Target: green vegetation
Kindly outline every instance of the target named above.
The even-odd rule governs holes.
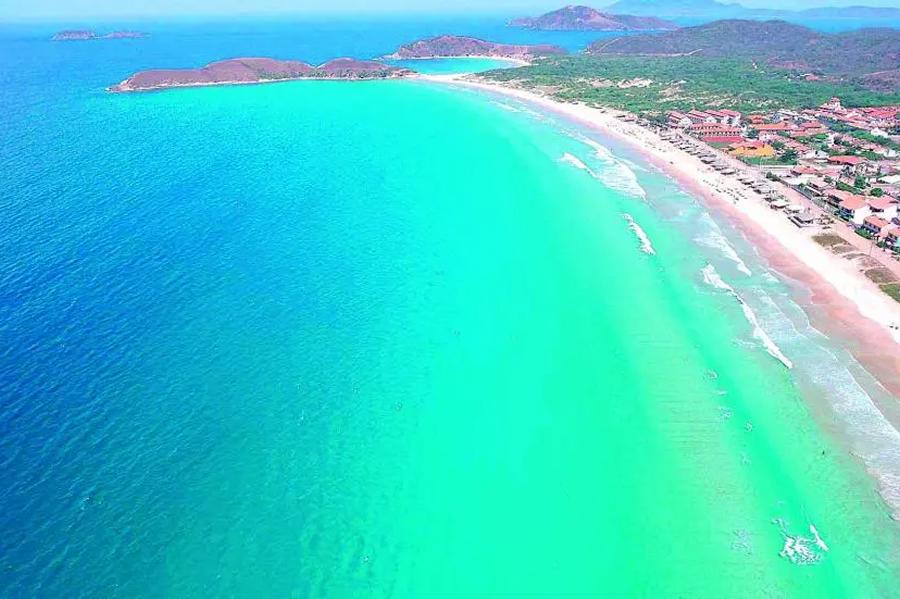
[[[835,132],[844,133],[863,141],[866,141],[878,144],[890,149],[900,152],[900,143],[896,142],[889,138],[877,136],[867,131],[861,130],[839,122],[829,123],[829,128]]]
[[[527,88],[543,88],[559,99],[612,107],[649,115],[662,113],[668,110],[688,110],[698,106],[735,109],[745,112],[783,108],[794,109],[817,106],[834,96],[839,96],[848,106],[864,106],[900,103],[900,94],[876,93],[855,85],[822,81],[808,81],[779,68],[762,66],[749,61],[725,58],[675,57],[651,57],[575,55],[545,59],[526,67],[489,71],[481,76],[500,82],[515,82]]]
[[[841,181],[837,181],[835,186],[838,190],[860,195],[864,192],[860,189],[847,184]]]
[[[880,288],[887,294],[895,300],[900,302],[900,283],[892,283],[890,284],[881,285]]]
[[[761,65],[774,65],[799,73],[815,73],[832,79],[839,78],[854,79],[872,89],[900,91],[900,79],[896,57],[900,51],[900,30],[891,28],[865,29],[836,33],[823,33],[803,26],[780,21],[722,20],[685,28],[657,35],[626,36],[612,40],[597,40],[588,51],[597,54],[679,56],[699,53],[706,57],[745,59]]]

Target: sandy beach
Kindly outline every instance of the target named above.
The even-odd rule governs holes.
[[[790,223],[784,213],[770,208],[760,196],[751,191],[734,176],[723,175],[690,154],[678,148],[647,128],[621,119],[626,113],[608,109],[599,109],[576,103],[565,103],[529,91],[452,75],[421,76],[430,82],[461,86],[510,97],[533,104],[632,145],[654,165],[706,201],[709,206],[725,214],[754,245],[772,267],[797,286],[799,302],[815,309],[808,311],[814,325],[827,334],[839,336],[858,360],[894,395],[900,395],[900,329],[900,304],[885,294],[850,263],[815,242],[812,237],[818,230],[803,230]],[[761,175],[748,167],[742,167],[750,174],[761,179]]]

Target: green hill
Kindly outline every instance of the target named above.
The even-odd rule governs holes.
[[[745,59],[798,72],[818,74],[838,80],[859,80],[874,88],[883,89],[891,85],[875,74],[900,70],[900,30],[889,28],[864,29],[840,33],[822,33],[803,26],[780,21],[734,20],[717,21],[699,26],[685,28],[656,35],[639,35],[596,41],[587,51],[593,55],[636,55],[716,57]]]

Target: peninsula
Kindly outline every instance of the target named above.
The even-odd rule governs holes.
[[[497,43],[470,37],[450,35],[443,35],[432,38],[420,40],[403,45],[395,53],[386,57],[392,59],[450,58],[455,57],[479,57],[502,58],[529,62],[541,56],[562,55],[566,54],[566,50],[558,46],[545,44],[535,45],[520,45]]]
[[[509,26],[537,30],[566,31],[650,31],[673,30],[679,27],[676,23],[651,16],[638,16],[603,12],[587,6],[568,6],[536,17],[523,17],[514,19],[509,22]]]
[[[99,34],[93,31],[87,30],[66,30],[55,33],[51,39],[53,41],[83,41],[117,39],[138,39],[148,37],[146,33],[134,31],[115,31],[104,34]]]
[[[186,69],[157,69],[138,72],[116,85],[109,87],[108,91],[119,93],[124,92],[148,91],[180,87],[250,84],[303,79],[353,80],[398,78],[413,75],[411,70],[387,65],[376,61],[365,61],[348,58],[338,58],[317,66],[299,61],[264,58],[237,58],[210,63],[202,68]]]

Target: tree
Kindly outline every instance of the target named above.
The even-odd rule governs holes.
[[[860,189],[864,189],[867,185],[867,181],[865,177],[861,175],[856,175],[854,182],[854,187]]]
[[[798,155],[796,151],[792,149],[790,149],[785,152],[781,156],[780,160],[785,163],[794,163],[797,161]]]
[[[885,192],[882,188],[873,188],[870,193],[870,195],[875,197],[879,197],[883,196]]]

